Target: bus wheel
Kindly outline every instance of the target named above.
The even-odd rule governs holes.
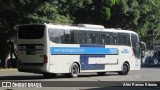
[[[43,73],[43,76],[46,78],[53,78],[57,76],[56,74],[50,73]]]
[[[71,72],[70,73],[65,75],[65,76],[70,78],[74,78],[78,77],[79,73],[79,66],[75,63],[74,63],[71,68]]]
[[[105,72],[98,72],[96,73],[100,76],[103,76],[107,73]]]
[[[123,70],[118,72],[119,75],[127,75],[129,71],[129,65],[126,63],[124,63],[123,66]]]

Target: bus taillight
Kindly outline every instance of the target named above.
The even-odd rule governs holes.
[[[47,55],[44,55],[43,58],[43,63],[47,63],[48,61],[48,59]]]

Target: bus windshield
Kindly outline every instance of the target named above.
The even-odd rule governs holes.
[[[44,32],[45,26],[43,25],[24,25],[19,27],[18,36],[20,39],[38,39],[43,38],[44,34]]]
[[[140,45],[138,44],[139,40],[138,41],[138,36],[134,34],[131,34],[132,45],[134,54],[135,54],[135,57],[140,58]]]

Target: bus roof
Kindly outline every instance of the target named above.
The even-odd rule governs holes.
[[[56,28],[54,27],[59,28],[67,29],[78,30],[85,30],[90,31],[88,30],[95,31],[102,31],[106,32],[104,31],[111,32],[116,32],[129,33],[138,34],[135,32],[130,30],[126,30],[111,28],[103,28],[103,26],[99,25],[94,25],[84,24],[84,28],[83,25],[83,24],[78,25],[80,24],[76,25],[78,26],[73,25],[75,26],[67,25],[60,25],[46,24],[48,27],[52,27]],[[85,26],[88,25],[90,26]],[[91,27],[92,26],[94,27]]]
[[[128,33],[132,33],[137,35],[137,33],[133,31],[129,30],[125,30],[112,28],[104,28],[104,26],[100,25],[87,24],[83,24],[71,25],[67,25],[53,24],[39,23],[35,23],[33,24],[22,24],[25,25],[45,25],[49,28],[55,28],[59,29],[57,28],[68,30],[79,30],[94,31],[102,31],[107,32],[105,31],[110,32],[117,32]]]

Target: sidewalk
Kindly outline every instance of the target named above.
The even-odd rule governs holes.
[[[13,70],[17,70],[17,68],[8,68],[6,69],[0,68],[0,72],[3,71]]]

